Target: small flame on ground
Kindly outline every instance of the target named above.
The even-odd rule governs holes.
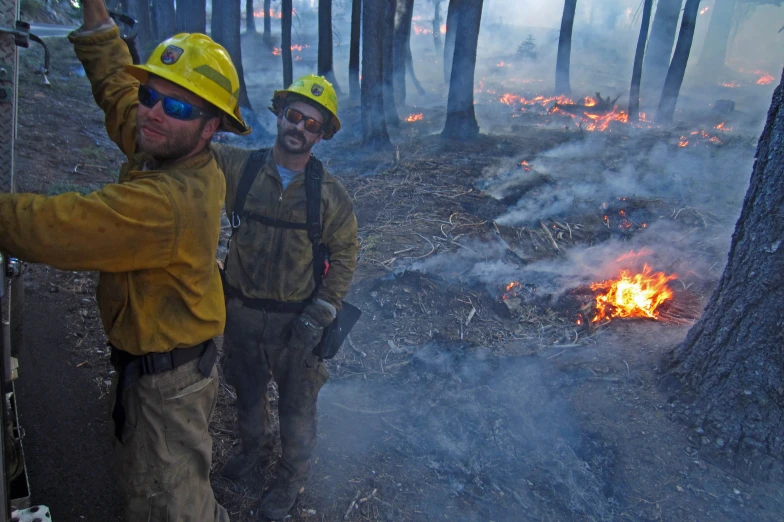
[[[404,120],[407,122],[412,122],[419,121],[423,120],[423,115],[422,113],[418,113],[416,114],[411,114]]]
[[[685,136],[681,136],[679,140],[678,146],[682,148],[684,148],[688,146],[689,145],[689,141]]]
[[[730,88],[736,88],[741,87],[741,84],[737,82],[725,82],[727,83],[723,83],[719,84],[723,87]]]
[[[501,298],[503,300],[507,300],[516,297],[523,288],[523,284],[519,282],[514,281],[507,284],[504,288],[504,293]]]
[[[526,161],[524,160],[519,163],[518,164],[519,167],[523,167],[526,172],[531,170],[531,165]]]
[[[768,85],[774,82],[776,78],[772,75],[768,74],[764,74],[755,82],[759,85]]]
[[[652,273],[651,267],[645,263],[642,272],[633,275],[627,270],[623,270],[617,279],[591,284],[591,291],[604,291],[596,297],[596,315],[591,322],[608,321],[614,318],[637,317],[658,318],[657,308],[664,302],[673,298],[673,293],[666,283],[677,278],[677,274],[668,275],[662,272]]]
[[[723,131],[731,131],[732,129],[731,127],[727,127],[725,123],[726,122],[722,122],[720,123],[714,127],[715,129]]]
[[[705,7],[699,11],[700,16],[701,15],[705,15],[703,14],[707,13],[710,9],[709,5],[708,7]]]

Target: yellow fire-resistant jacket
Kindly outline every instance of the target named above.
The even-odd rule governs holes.
[[[226,280],[229,285],[241,291],[244,296],[286,302],[307,300],[314,290],[312,245],[306,230],[287,229],[265,225],[246,218],[232,239],[226,263]],[[316,296],[339,309],[350,284],[355,269],[358,250],[357,221],[353,211],[353,203],[345,188],[325,170],[322,186],[321,217],[322,229],[322,241],[329,250],[330,268]],[[244,214],[253,213],[283,221],[298,223],[306,223],[305,173],[298,173],[284,191],[272,152],[270,150],[265,164],[250,187],[244,206]],[[252,151],[229,146],[212,144],[212,150],[226,177],[227,187],[226,212],[231,217],[238,183]]]
[[[225,321],[225,308],[221,284],[215,258],[219,235],[221,209],[225,194],[225,181],[209,149],[188,158],[148,170],[150,158],[136,152],[136,116],[138,83],[123,70],[123,64],[132,62],[126,45],[120,38],[117,28],[96,34],[82,35],[73,32],[70,38],[91,82],[96,101],[105,113],[108,134],[129,158],[120,171],[119,182],[85,196],[73,192],[51,197],[29,194],[0,195],[0,250],[27,261],[49,264],[62,270],[100,270],[97,298],[104,328],[111,343],[120,349],[135,354],[168,351],[176,347],[193,346],[222,333]]]

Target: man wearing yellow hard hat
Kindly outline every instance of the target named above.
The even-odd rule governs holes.
[[[310,459],[316,443],[317,395],[329,376],[323,360],[335,353],[324,353],[338,344],[321,342],[325,330],[340,324],[348,309],[343,302],[355,269],[358,249],[357,224],[352,201],[344,187],[310,154],[312,147],[323,139],[330,140],[340,128],[337,97],[333,86],[323,77],[311,75],[296,80],[289,88],[274,92],[271,109],[277,117],[277,140],[271,149],[253,151],[218,145],[211,146],[227,180],[226,209],[233,231],[224,267],[224,287],[227,297],[227,324],[224,337],[224,376],[237,392],[238,423],[241,445],[223,466],[222,474],[233,481],[268,463],[272,454],[273,436],[267,389],[271,373],[277,384],[279,395],[279,419],[282,450],[275,483],[263,496],[259,511],[273,521],[286,516],[310,474]]]
[[[216,502],[209,480],[213,444],[207,427],[216,403],[218,384],[214,338],[222,333],[225,322],[225,303],[216,259],[225,181],[208,146],[215,131],[248,132],[237,107],[238,77],[227,52],[204,35],[180,34],[160,44],[145,65],[133,66],[127,47],[100,0],[83,0],[84,25],[69,37],[91,83],[95,100],[104,112],[108,135],[127,156],[118,181],[90,194],[67,193],[52,197],[29,194],[0,194],[0,251],[28,261],[49,264],[64,270],[94,270],[100,273],[96,299],[116,370],[112,396],[112,431],[116,467],[126,522],[229,521],[227,511]]]

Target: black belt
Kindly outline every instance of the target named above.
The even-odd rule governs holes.
[[[115,402],[112,413],[112,417],[115,424],[115,434],[122,443],[122,435],[125,422],[125,412],[122,402],[123,393],[145,375],[152,375],[172,370],[189,362],[199,359],[198,369],[205,378],[209,377],[217,359],[217,348],[215,342],[211,339],[195,346],[186,348],[176,348],[168,352],[154,353],[149,353],[142,355],[134,355],[111,346],[111,363],[118,372],[118,381]]]
[[[283,302],[269,299],[251,298],[247,297],[239,290],[229,285],[224,283],[224,291],[227,296],[241,300],[245,306],[255,309],[275,313],[301,313],[311,302],[310,300]]]

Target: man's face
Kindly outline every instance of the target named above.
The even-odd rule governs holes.
[[[149,154],[159,161],[180,159],[194,154],[202,150],[220,124],[219,118],[199,118],[192,120],[180,120],[165,114],[162,100],[150,109],[139,103],[137,113],[137,143],[139,151]],[[202,98],[164,79],[151,76],[146,84],[162,95],[172,97],[190,103],[196,108],[204,110],[207,105]]]
[[[283,150],[291,154],[309,154],[313,146],[320,141],[323,135],[323,129],[317,133],[312,133],[304,129],[305,119],[296,124],[292,123],[284,117],[285,109],[278,118],[278,130],[277,141]],[[320,111],[306,102],[296,101],[286,106],[299,112],[306,118],[311,118],[323,124],[324,119]]]

